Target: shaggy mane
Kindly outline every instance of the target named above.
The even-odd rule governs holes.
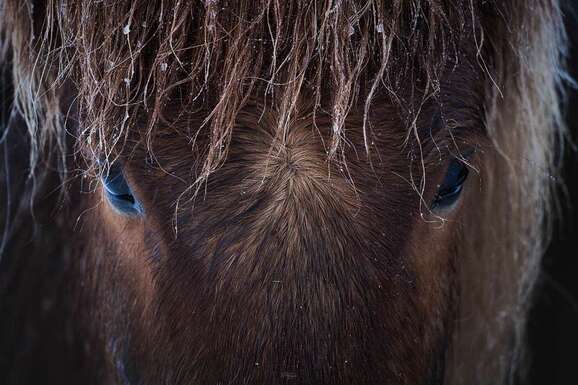
[[[326,145],[330,159],[339,153],[345,137],[344,120],[352,105],[361,103],[365,114],[364,127],[365,143],[368,151],[371,132],[367,119],[373,98],[379,92],[386,92],[403,107],[398,90],[408,81],[419,82],[427,99],[438,91],[440,75],[449,56],[456,57],[460,37],[464,34],[483,40],[478,20],[484,10],[472,2],[465,7],[452,1],[336,2],[303,2],[265,1],[261,2],[175,1],[165,2],[104,1],[96,2],[47,3],[44,7],[6,2],[4,20],[13,20],[3,28],[14,51],[20,110],[27,118],[30,134],[34,139],[31,166],[35,164],[43,149],[53,143],[64,149],[64,130],[61,116],[68,111],[59,111],[61,89],[69,87],[78,95],[79,142],[91,160],[112,158],[123,149],[135,128],[141,130],[135,139],[149,144],[165,115],[167,105],[181,104],[189,112],[202,112],[206,118],[199,130],[206,130],[210,139],[205,163],[195,182],[201,182],[222,163],[226,156],[237,113],[255,88],[262,94],[263,104],[278,110],[277,135],[283,139],[301,94],[306,94],[315,101],[315,110],[323,110],[331,115],[331,142]],[[407,108],[407,119],[410,123],[417,112]],[[199,133],[193,129],[187,134],[193,143]]]

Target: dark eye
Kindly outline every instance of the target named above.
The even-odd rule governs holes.
[[[432,210],[436,209],[441,210],[449,208],[456,203],[462,191],[463,185],[467,178],[469,171],[467,166],[461,161],[457,159],[453,159],[450,163],[443,181],[439,188],[432,204]]]
[[[110,168],[108,174],[102,176],[102,181],[106,197],[112,207],[116,209],[120,213],[125,215],[136,216],[143,214],[143,209],[141,204],[135,197],[128,184],[122,172],[122,167],[118,164],[113,164]]]

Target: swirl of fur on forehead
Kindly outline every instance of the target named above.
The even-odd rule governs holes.
[[[389,99],[401,109],[407,142],[420,142],[418,123],[423,105],[443,99],[443,78],[450,67],[463,63],[463,47],[468,45],[473,63],[484,77],[483,120],[494,154],[486,158],[483,173],[486,193],[466,221],[487,224],[480,233],[478,226],[464,226],[464,260],[458,269],[460,287],[470,288],[460,292],[459,313],[465,320],[458,322],[450,346],[447,368],[448,383],[482,383],[481,378],[504,378],[522,355],[525,316],[548,231],[552,176],[556,174],[555,154],[564,134],[559,111],[561,64],[564,48],[561,14],[557,0],[529,0],[457,1],[439,0],[311,2],[299,1],[208,1],[203,3],[175,0],[163,2],[133,0],[96,2],[22,1],[5,0],[1,6],[2,18],[0,41],[14,86],[14,114],[29,134],[29,177],[41,183],[51,161],[67,179],[70,135],[75,137],[72,151],[83,158],[90,173],[106,172],[106,164],[143,147],[154,161],[156,143],[171,132],[178,118],[203,117],[184,134],[203,155],[188,184],[193,197],[202,191],[208,179],[227,159],[230,143],[235,140],[237,118],[257,94],[262,111],[271,107],[271,144],[291,141],[291,129],[306,94],[310,113],[328,121],[322,132],[329,162],[347,165],[347,114],[353,109],[362,110],[363,144],[370,162],[373,151],[372,114],[380,97]],[[187,116],[181,116],[175,106],[187,106]],[[14,229],[3,236],[8,239],[18,230]]]

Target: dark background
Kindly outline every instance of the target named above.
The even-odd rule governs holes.
[[[568,195],[560,188],[559,195],[562,201],[562,216],[557,221],[553,239],[543,262],[543,268],[536,295],[536,302],[532,310],[529,321],[529,334],[531,346],[530,385],[578,385],[578,151],[578,91],[570,88],[568,109],[566,115],[571,138],[575,144],[567,146],[564,161],[563,179]],[[574,79],[578,79],[578,0],[567,0],[566,19],[567,31],[570,43],[568,72]]]

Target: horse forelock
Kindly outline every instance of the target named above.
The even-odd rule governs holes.
[[[298,3],[266,1],[261,4],[175,1],[169,3],[127,1],[69,4],[52,3],[43,7],[5,6],[6,20],[13,20],[10,36],[16,46],[22,105],[31,127],[36,126],[34,109],[45,116],[41,119],[54,127],[38,131],[37,151],[42,148],[44,142],[62,136],[62,122],[51,117],[59,107],[59,87],[68,83],[77,93],[80,144],[93,160],[113,157],[123,150],[132,131],[140,130],[137,140],[150,142],[169,104],[179,103],[189,111],[203,111],[204,119],[198,129],[208,131],[211,138],[206,160],[196,182],[202,182],[224,159],[233,130],[236,115],[257,88],[265,106],[278,109],[277,134],[282,139],[295,112],[300,96],[305,93],[314,101],[314,109],[328,111],[331,116],[331,139],[327,144],[329,157],[335,157],[342,150],[346,115],[355,104],[364,110],[367,151],[371,139],[367,119],[373,98],[382,91],[402,105],[411,102],[413,108],[407,108],[408,132],[422,100],[402,100],[400,92],[408,81],[419,82],[424,100],[438,93],[440,77],[448,61],[457,62],[464,34],[471,40],[480,34],[479,15],[484,10],[472,3],[465,7],[444,1],[417,1],[383,4],[378,2]],[[41,98],[33,92],[34,87],[44,89]]]

